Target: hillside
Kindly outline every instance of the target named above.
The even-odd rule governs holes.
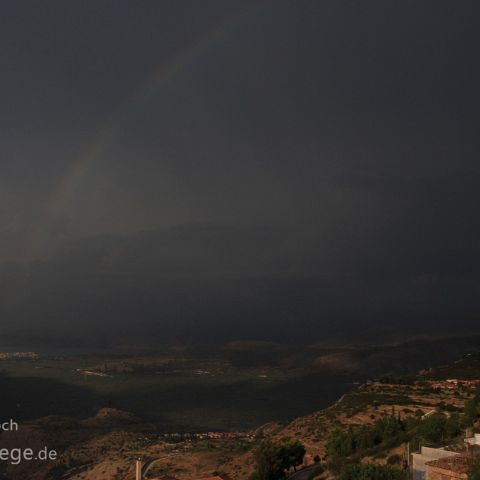
[[[33,462],[16,467],[10,466],[3,472],[9,480],[22,480],[27,473],[30,480],[127,480],[134,477],[134,463],[137,458],[158,459],[149,473],[153,476],[173,475],[181,480],[191,480],[218,472],[239,480],[246,480],[254,470],[252,450],[263,438],[297,439],[306,446],[305,463],[312,464],[316,456],[325,459],[327,439],[335,429],[345,430],[360,428],[391,418],[403,421],[436,411],[450,414],[463,411],[464,405],[474,394],[475,386],[473,380],[480,379],[480,354],[466,354],[461,359],[441,366],[426,368],[413,375],[390,374],[364,383],[344,395],[331,406],[297,418],[283,425],[271,422],[247,431],[176,432],[167,433],[156,423],[152,423],[136,414],[113,408],[102,408],[94,415],[81,419],[64,416],[48,416],[27,422],[17,436],[11,434],[7,437],[10,445],[21,444],[25,439],[57,449],[61,455],[55,463],[37,465]],[[405,446],[400,442],[393,442],[368,450],[368,458],[381,463],[396,454],[401,461],[405,454]],[[320,377],[312,377],[312,381],[321,381]],[[7,436],[1,438],[3,446]]]

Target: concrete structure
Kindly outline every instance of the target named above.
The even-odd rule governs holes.
[[[428,418],[433,415],[439,413],[438,410],[434,409],[429,411],[423,415],[422,415],[421,419],[423,420]]]
[[[480,446],[480,434],[478,433],[477,433],[472,436],[473,437],[467,438],[466,437],[465,441],[468,445],[473,446],[475,445]]]
[[[464,455],[455,455],[428,462],[426,463],[426,480],[468,480],[468,458]]]
[[[415,453],[411,455],[411,462],[410,462],[412,474],[412,480],[429,480],[427,476],[427,463],[433,461],[448,457],[456,456],[460,455],[458,453],[446,450],[443,448],[439,448],[421,447],[421,453]]]
[[[143,474],[142,476],[142,471],[143,463],[141,459],[137,459],[136,462],[135,468],[136,476],[136,480],[142,480]]]

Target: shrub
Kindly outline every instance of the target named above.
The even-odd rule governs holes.
[[[386,466],[369,463],[370,464],[362,464],[358,463],[354,464],[346,465],[342,470],[339,477],[339,480],[407,480],[407,473],[389,465]]]
[[[387,459],[387,464],[390,465],[397,465],[401,463],[401,456],[397,454],[392,454],[394,455],[390,455]]]
[[[470,460],[468,467],[468,480],[480,480],[480,455],[477,455]]]

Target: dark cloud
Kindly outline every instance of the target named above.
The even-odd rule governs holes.
[[[451,259],[446,250],[419,251],[418,242],[408,243],[393,251],[379,244],[369,244],[345,254],[345,245],[325,244],[319,237],[299,236],[294,231],[205,226],[193,226],[121,237],[105,236],[67,243],[48,261],[35,262],[27,265],[5,264],[1,271],[3,334],[20,333],[28,339],[39,338],[43,341],[72,344],[126,342],[212,341],[245,338],[303,341],[315,339],[368,339],[401,338],[434,331],[436,335],[469,332],[476,324],[480,286],[478,269],[468,264],[473,256]]]
[[[439,318],[444,328],[471,328],[478,315],[479,258],[478,127],[480,69],[477,60],[479,6],[473,1],[317,1],[239,2],[222,0],[167,2],[100,1],[74,4],[51,0],[46,2],[19,1],[1,6],[0,34],[2,73],[0,80],[0,247],[3,323],[25,329],[63,326],[65,331],[110,331],[113,324],[127,337],[132,323],[156,334],[197,335],[208,324],[210,335],[287,336],[298,327],[307,336],[314,332],[396,330],[398,325],[427,326]]]

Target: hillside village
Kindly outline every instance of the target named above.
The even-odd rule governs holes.
[[[33,352],[0,352],[0,360],[36,360],[40,357],[37,353]]]

